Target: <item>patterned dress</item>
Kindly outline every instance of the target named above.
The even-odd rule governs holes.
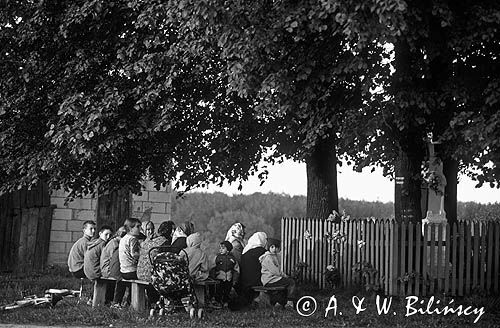
[[[152,282],[152,265],[149,258],[149,251],[154,247],[162,246],[166,242],[166,238],[162,236],[157,236],[152,239],[147,238],[141,245],[140,254],[137,269],[137,275],[138,279],[145,281]],[[152,254],[152,258],[154,258],[155,254]]]

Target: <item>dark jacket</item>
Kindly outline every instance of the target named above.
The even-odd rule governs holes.
[[[100,238],[90,241],[87,245],[87,249],[84,255],[84,272],[88,279],[93,280],[98,278],[102,276],[100,265],[100,260],[102,251],[106,244],[106,242]]]
[[[258,258],[265,253],[266,249],[262,247],[257,247],[247,251],[241,258],[240,271],[240,284],[242,288],[247,288],[253,286],[258,286],[262,285],[261,280],[261,264]]]
[[[239,273],[240,269],[239,268],[238,262],[234,256],[230,253],[228,253],[223,255],[219,253],[216,257],[215,262],[216,265],[214,270],[215,272],[215,279],[226,281],[234,281],[234,282],[238,281]]]
[[[183,249],[187,248],[186,237],[179,237],[171,244],[171,248],[172,252],[174,252],[178,253]]]

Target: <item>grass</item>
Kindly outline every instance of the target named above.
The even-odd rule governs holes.
[[[26,308],[0,312],[0,323],[18,324],[79,326],[83,325],[115,327],[162,327],[166,326],[181,327],[260,327],[264,328],[291,327],[323,327],[327,326],[340,327],[413,327],[438,328],[471,326],[480,327],[500,327],[500,298],[480,296],[464,298],[456,298],[453,304],[466,306],[471,304],[474,308],[485,307],[485,313],[476,324],[472,324],[476,315],[460,316],[449,314],[447,316],[435,314],[431,315],[417,314],[405,318],[405,298],[394,298],[390,315],[379,315],[376,310],[375,297],[351,290],[339,290],[335,292],[337,303],[337,317],[331,311],[325,319],[324,313],[332,293],[302,288],[301,294],[313,296],[318,303],[318,311],[309,317],[302,317],[294,310],[259,309],[235,311],[222,310],[208,311],[202,320],[190,320],[185,312],[162,317],[148,318],[147,314],[138,314],[128,310],[103,307],[95,309],[86,304],[77,304],[77,300],[69,298],[61,301],[53,308]],[[29,294],[41,295],[48,288],[60,288],[79,289],[79,281],[61,269],[53,268],[39,273],[26,275],[20,274],[8,274],[0,275],[0,304],[6,304]],[[367,309],[357,315],[351,301],[354,294],[359,298],[366,297],[363,306]],[[89,297],[91,293],[91,285],[87,283],[84,293]],[[448,304],[450,299],[440,298],[441,304]],[[428,298],[419,298],[425,302]],[[391,314],[395,311],[396,315]]]

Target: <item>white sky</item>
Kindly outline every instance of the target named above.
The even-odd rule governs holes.
[[[283,163],[272,166],[268,166],[269,173],[268,178],[265,183],[261,186],[257,176],[250,177],[243,185],[243,190],[237,191],[238,184],[228,185],[221,187],[211,186],[205,189],[197,189],[196,191],[214,192],[219,191],[230,195],[237,194],[251,194],[255,192],[268,193],[268,192],[281,193],[285,193],[291,195],[306,195],[307,186],[306,175],[306,167],[304,163],[298,163],[291,161],[286,161]],[[354,172],[350,166],[342,165],[338,170],[338,187],[339,197],[347,198],[353,200],[380,201],[385,202],[394,201],[394,183],[388,179],[383,177],[380,168],[370,174],[370,169],[366,169],[361,173]],[[475,188],[475,182],[465,176],[461,176],[458,186],[458,201],[473,201],[481,203],[491,203],[500,202],[500,189],[492,188],[485,186],[481,188]]]

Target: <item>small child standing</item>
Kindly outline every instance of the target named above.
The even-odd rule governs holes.
[[[189,271],[190,275],[194,280],[196,282],[202,281],[207,279],[209,275],[208,258],[205,252],[200,248],[202,241],[202,237],[200,233],[196,233],[189,235],[186,239],[187,248],[180,252],[181,258],[185,258],[187,254],[189,265]]]
[[[105,246],[110,238],[112,234],[112,229],[109,225],[105,225],[100,228],[99,233],[99,238],[91,241],[87,244],[87,249],[84,255],[84,272],[89,280],[94,280],[102,276],[100,265],[100,259],[102,251]]]
[[[282,272],[281,268],[280,257],[277,255],[280,251],[280,240],[269,238],[268,237],[267,244],[269,250],[258,258],[261,263],[261,279],[263,286],[270,287],[276,287],[280,286],[285,287],[287,292],[285,308],[293,308],[293,301],[295,294],[295,281]]]
[[[87,248],[87,245],[94,235],[96,227],[96,222],[88,220],[83,223],[83,236],[74,243],[69,253],[67,262],[69,270],[75,278],[85,278],[86,276],[84,272],[84,255]]]
[[[215,298],[217,302],[221,303],[224,307],[228,306],[229,297],[232,287],[237,283],[240,270],[238,263],[234,255],[230,253],[233,247],[230,241],[222,241],[219,246],[219,253],[215,259],[215,264],[214,273],[215,279],[220,281],[220,283],[217,287]]]

